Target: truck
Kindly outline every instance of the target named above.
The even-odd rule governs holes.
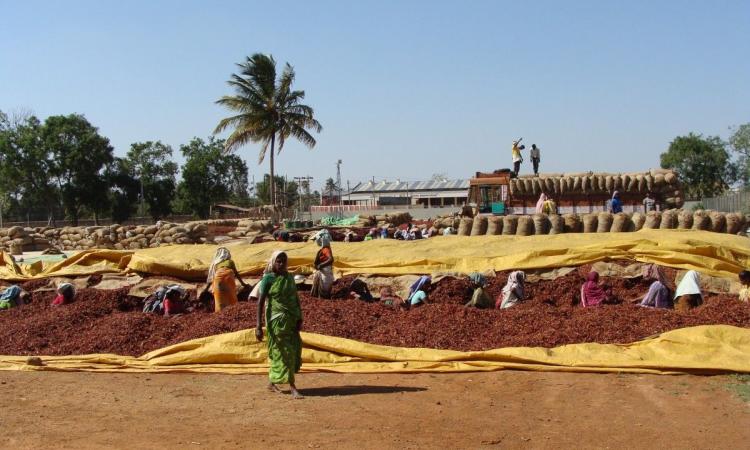
[[[597,173],[591,172],[569,173],[555,173],[515,176],[510,169],[502,169],[491,172],[477,172],[470,180],[469,185],[468,202],[481,214],[503,215],[508,214],[533,214],[540,195],[544,193],[555,202],[558,214],[571,213],[586,213],[606,211],[614,191],[619,192],[624,212],[644,211],[643,200],[650,191],[660,209],[680,208],[684,203],[684,195],[678,175],[675,171],[666,169],[651,169],[647,171],[634,173]]]

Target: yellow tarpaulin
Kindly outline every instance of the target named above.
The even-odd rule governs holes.
[[[450,272],[468,273],[475,271],[522,269],[540,269],[573,266],[610,259],[627,259],[642,262],[655,263],[680,269],[695,270],[717,277],[732,277],[750,265],[750,241],[745,237],[704,231],[680,230],[643,230],[633,233],[585,233],[518,237],[514,236],[438,237],[419,241],[376,240],[352,243],[334,243],[335,269],[343,274],[368,274],[393,275]],[[178,245],[134,251],[95,250],[82,252],[66,260],[34,273],[24,272],[22,267],[15,267],[4,254],[0,267],[0,279],[20,280],[32,277],[87,275],[98,273],[133,271],[191,279],[204,278],[216,247],[212,245]],[[317,247],[314,243],[290,243],[268,242],[259,244],[237,244],[230,247],[233,257],[242,275],[259,275],[273,250],[282,249],[288,252],[291,270],[310,272]]]
[[[750,329],[721,325],[686,328],[665,333],[657,337],[626,345],[585,343],[551,348],[506,348],[487,351],[464,352],[418,348],[387,347],[310,333],[301,333],[304,346],[302,372],[379,373],[494,371],[508,369],[543,371],[592,372],[621,372],[675,374],[683,373],[704,374],[735,372],[750,373]],[[192,340],[151,352],[138,358],[107,354],[95,355],[43,357],[44,366],[27,365],[27,357],[0,356],[0,370],[42,370],[108,372],[158,372],[263,373],[268,371],[266,343],[257,343],[252,329]]]

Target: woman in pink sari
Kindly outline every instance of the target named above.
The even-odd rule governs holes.
[[[598,306],[608,301],[611,297],[611,291],[599,285],[599,275],[597,271],[592,271],[587,276],[587,280],[583,285],[581,289],[581,303],[583,307]]]

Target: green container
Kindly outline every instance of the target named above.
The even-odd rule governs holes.
[[[287,229],[291,229],[292,227],[292,221],[288,220],[284,220],[283,223],[284,228]]]
[[[504,215],[506,210],[505,211],[505,206],[504,202],[493,202],[491,205],[491,213],[494,215]]]

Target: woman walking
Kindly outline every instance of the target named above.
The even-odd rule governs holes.
[[[265,319],[268,338],[268,354],[270,362],[269,373],[269,390],[276,392],[281,392],[277,384],[289,384],[292,397],[296,399],[303,398],[297,389],[295,383],[295,373],[299,372],[301,365],[301,356],[302,346],[300,332],[302,325],[302,312],[294,278],[287,270],[287,254],[282,251],[277,251],[272,254],[268,267],[271,269],[263,276],[260,283],[257,315],[256,338],[260,343],[263,339],[262,319],[265,305]]]

